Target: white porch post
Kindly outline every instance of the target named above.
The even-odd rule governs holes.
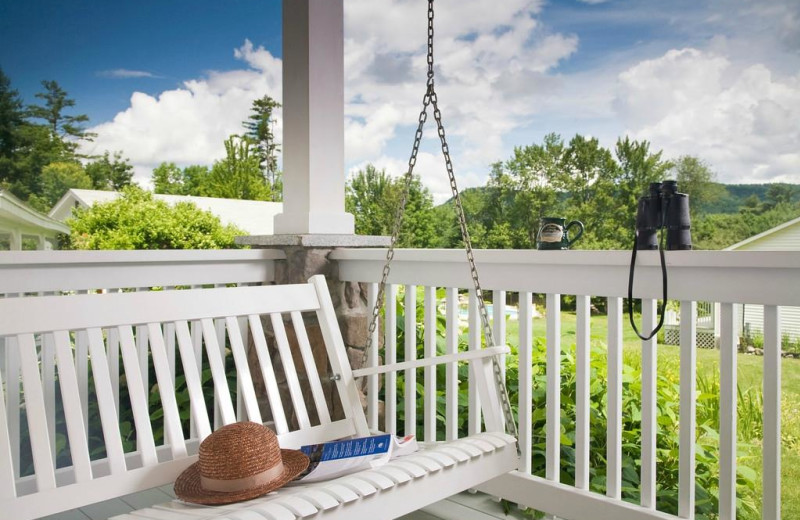
[[[344,164],[344,113],[343,0],[283,0],[283,130],[284,212],[275,216],[274,225],[275,234],[354,234],[354,218],[344,208],[345,179]]]

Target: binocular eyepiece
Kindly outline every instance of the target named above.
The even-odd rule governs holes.
[[[658,230],[665,227],[667,232],[666,245],[666,250],[692,250],[691,237],[691,226],[689,208],[689,195],[677,191],[677,181],[671,180],[661,182],[651,183],[647,194],[639,199],[636,220],[636,250],[658,250]]]

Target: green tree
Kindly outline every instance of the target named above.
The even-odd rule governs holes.
[[[254,150],[250,140],[241,136],[232,135],[225,142],[226,158],[215,162],[208,177],[208,182],[206,188],[208,196],[224,198],[254,200],[271,200],[271,191],[260,171],[258,154]]]
[[[55,81],[43,80],[42,85],[44,91],[34,95],[43,101],[43,105],[28,105],[28,111],[29,117],[44,120],[51,132],[61,140],[69,151],[74,153],[78,145],[80,140],[91,141],[95,135],[86,131],[84,125],[89,119],[86,114],[72,115],[66,115],[64,111],[75,106],[75,101],[69,97],[66,91]]]
[[[49,211],[70,188],[87,189],[92,189],[92,181],[79,162],[55,162],[44,167],[42,171],[42,191],[40,195],[32,194],[28,201],[31,206],[43,212]]]
[[[13,170],[15,156],[22,143],[21,129],[25,123],[23,103],[17,90],[11,88],[10,80],[0,67],[0,183],[9,181],[16,176]]]
[[[68,220],[71,231],[64,244],[66,249],[210,249],[229,248],[234,246],[234,237],[245,233],[232,226],[223,226],[218,218],[209,212],[200,210],[192,203],[182,202],[172,206],[154,199],[152,194],[134,186],[122,188],[122,196],[113,201],[75,210],[73,217]]]
[[[179,195],[206,196],[211,196],[211,190],[209,186],[209,169],[204,166],[194,165],[188,166],[182,170],[174,163],[170,162],[163,162],[152,171],[152,178],[155,193]]]
[[[615,199],[620,207],[626,210],[617,213],[616,217],[622,230],[632,230],[635,228],[636,209],[638,204],[638,199],[645,194],[650,183],[662,181],[666,176],[668,171],[672,166],[671,162],[663,160],[661,151],[653,153],[650,150],[650,143],[645,140],[640,141],[632,140],[627,136],[617,140],[615,148],[615,156],[619,166],[619,174]],[[631,231],[627,231],[623,234],[629,234]]]
[[[280,181],[278,170],[277,154],[280,150],[280,144],[276,142],[273,130],[274,123],[273,116],[273,111],[282,105],[268,95],[262,97],[253,101],[250,115],[243,125],[247,131],[246,136],[252,140],[257,146],[260,167],[271,188],[273,196],[272,200],[279,200],[283,187],[278,185]]]
[[[678,183],[678,190],[689,195],[692,214],[699,215],[705,213],[708,206],[714,203],[722,197],[723,193],[720,186],[714,182],[716,175],[705,161],[697,157],[685,155],[678,158],[674,163],[672,172]]]
[[[91,179],[93,189],[117,191],[126,186],[130,185],[133,177],[133,167],[126,158],[123,157],[121,152],[115,152],[112,157],[107,150],[102,156],[87,164],[85,168],[86,172]]]
[[[356,233],[364,235],[390,235],[393,230],[396,214],[401,202],[402,194],[405,188],[405,178],[392,179],[384,170],[379,171],[369,163],[364,169],[357,172],[348,182],[346,188],[346,210],[355,216]],[[433,214],[433,199],[428,190],[423,186],[419,177],[415,175],[410,184],[398,243],[400,247],[430,247],[435,243],[436,235]]]

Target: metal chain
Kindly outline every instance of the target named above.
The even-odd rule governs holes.
[[[360,364],[364,366],[372,347],[373,337],[378,323],[378,319],[392,260],[402,224],[404,212],[413,178],[413,173],[423,133],[423,126],[427,119],[427,108],[432,105],[435,120],[455,205],[461,233],[464,242],[471,275],[479,307],[486,345],[495,345],[493,333],[479,280],[478,273],[474,258],[473,250],[461,199],[456,180],[434,84],[434,17],[433,0],[428,0],[427,77],[427,86],[409,161],[407,171],[404,177],[404,188],[395,218],[390,242],[368,331],[367,345]],[[497,356],[493,356],[492,361],[495,384],[499,392],[502,409],[507,432],[516,437],[518,433],[506,387],[503,373]]]

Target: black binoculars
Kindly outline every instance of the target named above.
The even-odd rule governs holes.
[[[662,182],[650,183],[649,188],[649,193],[639,199],[636,220],[636,250],[655,250],[659,248],[657,233],[659,229],[665,228],[667,232],[666,243],[666,250],[692,250],[691,237],[691,228],[689,208],[689,195],[677,192],[677,181],[668,180]]]

